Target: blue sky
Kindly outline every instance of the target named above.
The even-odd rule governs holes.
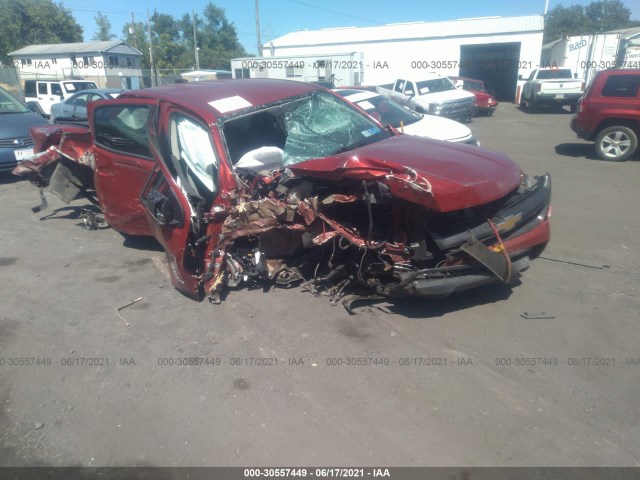
[[[539,14],[544,12],[545,0],[469,0],[445,1],[405,0],[401,2],[385,0],[260,0],[260,18],[262,42],[296,30],[326,28],[346,26],[369,26],[391,23],[419,21],[438,21],[487,16],[511,16]],[[110,18],[112,32],[120,38],[125,24],[131,21],[132,11],[136,21],[146,21],[147,7],[152,14],[154,9],[178,17],[191,12],[201,13],[209,0],[193,0],[186,2],[171,0],[112,0],[105,2],[101,0],[71,0],[62,4],[71,11],[84,30],[85,41],[90,41],[96,30],[94,17],[99,10]],[[211,2],[224,9],[228,19],[235,24],[241,43],[250,54],[256,54],[255,0],[218,0]],[[577,4],[588,5],[592,0],[549,0],[549,10],[557,5],[567,6]],[[631,19],[640,19],[640,2],[633,0],[622,0],[631,11]]]

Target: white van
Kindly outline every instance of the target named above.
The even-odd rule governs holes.
[[[71,80],[25,80],[25,86],[24,90],[25,96],[25,102],[33,101],[38,103],[42,109],[45,115],[50,116],[51,105],[61,102],[81,90],[98,88],[93,81],[69,79]]]

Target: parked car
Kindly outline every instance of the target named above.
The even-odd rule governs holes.
[[[96,84],[92,81],[77,79],[60,80],[54,79],[39,79],[35,80],[25,80],[24,88],[25,96],[25,102],[35,102],[39,104],[46,116],[50,115],[51,106],[55,103],[63,101],[81,90],[90,89],[97,89]]]
[[[105,99],[117,98],[123,91],[122,89],[85,89],[71,96],[61,103],[51,105],[51,112],[50,119],[52,123],[63,121],[70,121],[87,120],[87,104],[93,101]]]
[[[397,79],[390,89],[383,86],[377,88],[378,93],[414,110],[420,113],[426,113],[459,120],[469,121],[476,112],[476,105],[475,96],[471,93],[458,89],[449,78],[432,73],[425,73],[420,80],[412,79]]]
[[[579,79],[575,79],[570,69],[562,68],[542,68],[544,69],[534,69],[522,87],[520,102],[522,108],[526,107],[529,112],[534,112],[538,107],[543,105],[550,106],[560,106],[569,105],[572,113],[576,113],[578,100],[582,96],[584,89],[584,82]],[[518,77],[522,80],[522,76]]]
[[[464,77],[449,77],[457,87],[470,92],[475,95],[477,112],[489,116],[493,114],[499,103],[496,98],[487,91],[483,81]]]
[[[403,107],[375,92],[352,88],[350,89],[335,89],[334,91],[351,102],[356,104],[377,120],[384,126],[390,125],[405,134],[421,136],[445,141],[479,145],[479,143],[467,126],[453,120],[428,114],[423,115]]]
[[[173,286],[193,297],[219,303],[226,288],[235,286],[303,283],[308,291],[331,294],[334,302],[346,292],[363,292],[384,297],[422,296],[439,298],[454,292],[493,282],[511,283],[543,249],[549,239],[550,176],[527,177],[507,155],[471,146],[450,143],[390,132],[357,107],[322,87],[302,82],[268,79],[241,79],[127,91],[117,98],[89,104],[89,129],[74,125],[51,125],[32,129],[37,151],[43,153],[17,167],[15,173],[28,174],[36,185],[47,185],[68,202],[75,191],[99,203],[107,223],[124,234],[155,236],[164,247]]]
[[[21,102],[10,93],[0,87],[0,173],[5,173],[9,172],[15,168],[18,161],[30,158],[33,154],[33,141],[30,135],[30,127],[34,125],[46,124],[47,120],[42,116],[32,112],[26,105]]]
[[[597,72],[583,97],[578,104],[578,113],[572,117],[571,128],[581,138],[595,142],[595,148],[599,157],[604,160],[623,161],[630,157],[637,149],[640,132],[640,70],[625,70],[605,70]]]

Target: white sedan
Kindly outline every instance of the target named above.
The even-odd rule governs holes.
[[[79,92],[70,97],[61,103],[53,104],[51,108],[50,123],[57,123],[63,121],[87,121],[87,104],[92,101],[117,98],[122,93],[122,89],[87,89]]]
[[[431,138],[451,142],[455,142],[476,145],[480,145],[468,127],[456,121],[438,116],[416,113],[393,102],[375,92],[353,88],[348,89],[337,89],[333,91],[360,107],[380,122],[383,126],[390,125],[406,134]]]

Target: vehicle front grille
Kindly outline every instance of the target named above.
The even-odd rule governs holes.
[[[33,146],[33,140],[30,136],[28,137],[20,137],[5,139],[0,139],[0,147],[5,148],[25,148]]]
[[[441,116],[454,116],[460,114],[467,114],[473,111],[475,107],[475,97],[470,98],[462,99],[444,103],[441,112]]]
[[[517,189],[504,197],[484,205],[463,210],[436,215],[431,218],[429,233],[440,249],[445,250],[457,247],[469,240],[471,234],[483,241],[492,240],[494,233],[486,219],[490,217],[495,224],[499,224],[510,217],[519,216],[519,220],[514,224],[512,228],[501,235],[504,240],[508,239],[514,232],[528,223],[549,205],[550,201],[551,187],[550,177],[546,176],[537,177],[538,181],[534,187],[528,190]]]

